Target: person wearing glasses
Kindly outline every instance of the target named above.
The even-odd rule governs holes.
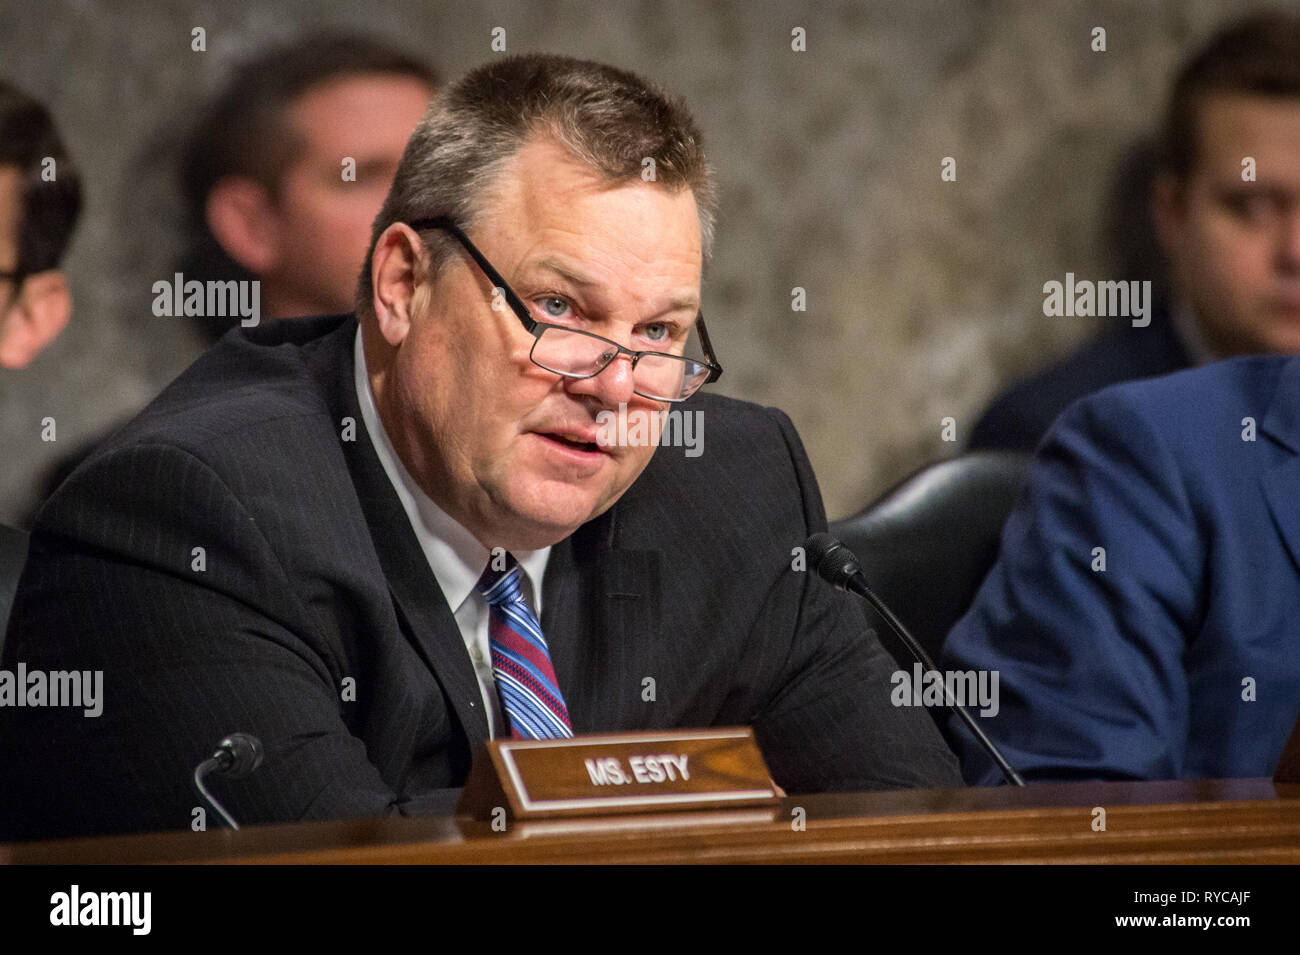
[[[775,781],[790,792],[960,786],[957,765],[927,712],[890,705],[892,663],[852,602],[805,570],[795,550],[826,523],[819,492],[797,433],[784,413],[700,391],[724,369],[701,316],[701,273],[712,239],[716,195],[696,125],[683,105],[621,69],[556,56],[532,55],[493,60],[445,89],[413,134],[377,221],[359,284],[356,314],[285,320],[226,337],[85,464],[41,511],[2,663],[103,670],[103,715],[33,707],[0,710],[0,763],[23,768],[0,818],[21,820],[9,838],[191,827],[196,816],[190,773],[228,733],[259,737],[266,759],[251,776],[209,784],[240,823],[438,811],[465,780],[473,755],[490,737],[551,738],[597,732],[751,724]],[[682,403],[703,417],[709,441],[698,457],[647,442],[597,440],[600,413],[653,414]]]
[[[64,329],[71,313],[71,295],[59,264],[73,232],[80,207],[80,184],[77,170],[69,160],[49,111],[39,102],[7,82],[0,80],[0,367],[10,369],[24,368]]]

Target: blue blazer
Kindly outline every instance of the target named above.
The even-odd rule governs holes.
[[[1045,437],[1020,500],[1004,530],[1000,558],[944,646],[943,668],[999,670],[1000,708],[980,724],[1026,778],[1213,778],[1271,776],[1300,709],[1300,357],[1244,357],[1159,378],[1116,385],[1071,406]],[[1001,778],[961,725],[951,722],[967,781],[993,784]]]

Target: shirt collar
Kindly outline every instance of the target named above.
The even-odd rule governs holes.
[[[369,382],[360,328],[357,328],[354,345],[354,382],[363,421],[384,471],[397,494],[419,543],[453,613],[475,592],[475,586],[492,555],[468,530],[434,503],[410,475],[391,443],[378,413]],[[532,610],[541,619],[542,582],[551,549],[547,547],[537,550],[512,552],[532,586]]]

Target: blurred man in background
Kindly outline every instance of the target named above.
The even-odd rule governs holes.
[[[366,253],[372,221],[380,209],[408,139],[436,89],[437,75],[425,61],[373,39],[351,35],[313,35],[265,51],[242,65],[200,119],[184,154],[182,179],[191,243],[180,270],[188,280],[260,279],[261,315],[266,318],[351,311],[357,279]],[[205,316],[199,322],[214,339],[239,322],[235,317]]]
[[[71,295],[59,265],[74,228],[80,207],[80,185],[77,171],[68,157],[47,108],[10,84],[0,81],[0,368],[24,368],[65,326],[71,313]]]
[[[184,281],[259,282],[259,320],[351,310],[373,220],[383,203],[407,140],[434,93],[438,75],[426,62],[377,40],[350,34],[316,34],[265,50],[243,64],[201,116],[185,148],[181,176],[188,230],[187,247],[177,268]],[[46,499],[113,427],[58,460],[40,481],[39,501]],[[224,310],[189,317],[210,342],[240,324],[241,318]]]
[[[1057,416],[1073,401],[1112,383],[1163,374],[1233,356],[1254,353],[1300,353],[1300,16],[1280,13],[1254,15],[1220,30],[1183,68],[1173,88],[1163,125],[1151,203],[1157,235],[1169,266],[1173,300],[1144,327],[1133,327],[1127,319],[1055,366],[1009,389],[996,399],[972,431],[971,449],[1032,450]]]
[[[0,369],[23,369],[65,327],[71,312],[71,295],[59,265],[74,228],[80,207],[80,185],[77,170],[68,158],[49,112],[41,103],[4,81],[0,81]],[[26,536],[0,525],[0,643],[2,639],[17,579],[10,569],[21,565],[27,552]]]

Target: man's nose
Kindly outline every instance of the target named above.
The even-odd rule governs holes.
[[[569,391],[576,394],[589,394],[598,398],[602,405],[612,409],[619,405],[631,402],[634,392],[633,357],[620,352],[607,366],[594,376],[582,379],[568,379]]]

